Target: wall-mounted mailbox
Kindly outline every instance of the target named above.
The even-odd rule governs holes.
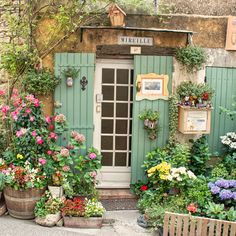
[[[194,108],[186,106],[179,106],[179,111],[178,128],[181,133],[186,134],[209,134],[210,132],[211,118],[211,112],[212,108]]]

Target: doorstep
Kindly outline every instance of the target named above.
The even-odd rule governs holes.
[[[130,192],[130,189],[100,189],[98,190],[99,194],[99,198],[103,205],[107,211],[127,210],[136,210],[137,201],[137,197]]]
[[[119,199],[136,199],[136,197],[135,195],[131,193],[130,189],[98,189],[99,197],[100,200],[104,200]]]

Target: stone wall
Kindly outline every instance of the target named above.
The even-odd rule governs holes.
[[[162,1],[166,4],[171,4],[172,6],[172,13],[189,14],[206,15],[223,16],[232,15],[236,15],[236,1],[234,0],[182,0],[164,0]]]

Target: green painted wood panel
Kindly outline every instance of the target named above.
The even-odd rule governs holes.
[[[214,108],[212,112],[211,125],[211,132],[208,136],[208,140],[211,151],[213,155],[217,155],[217,153],[221,154],[223,150],[223,145],[221,144],[220,137],[221,136],[228,132],[236,131],[236,122],[231,120],[225,113],[220,113],[220,106],[232,109],[233,98],[236,94],[236,68],[232,68],[210,67],[206,67],[206,80],[209,85],[215,90],[215,95],[212,102]]]
[[[131,177],[132,184],[139,180],[144,180],[145,178],[143,169],[141,167],[147,153],[157,147],[161,147],[165,145],[168,139],[169,130],[168,125],[169,121],[168,114],[168,101],[162,100],[163,99],[151,101],[149,100],[135,101],[136,89],[134,85],[134,95],[133,112],[132,135],[132,157],[131,166],[132,170]],[[168,88],[170,93],[172,92],[172,82],[173,60],[172,56],[134,56],[134,75],[135,81],[138,74],[156,73],[159,74],[168,74],[169,78]],[[138,117],[139,113],[146,109],[158,110],[160,113],[160,119],[159,121],[160,129],[158,132],[158,138],[153,141],[149,140],[146,132],[143,127],[143,123]]]
[[[70,130],[64,135],[68,139],[71,130],[74,130],[82,134],[86,137],[86,148],[92,146],[93,142],[93,88],[94,80],[95,58],[95,54],[91,53],[55,53],[55,75],[62,78],[61,84],[57,86],[54,97],[56,101],[62,102],[62,107],[54,110],[58,113],[63,113],[67,118],[69,124]],[[80,70],[78,76],[74,81],[73,87],[67,87],[65,78],[62,75],[63,71],[69,67],[73,67]],[[80,80],[83,76],[87,77],[88,83],[84,91],[81,89]],[[62,137],[61,143],[64,144],[65,142]]]

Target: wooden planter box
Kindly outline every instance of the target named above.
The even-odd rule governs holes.
[[[65,227],[78,228],[100,228],[102,227],[103,217],[88,217],[90,218],[82,217],[77,217],[63,216],[64,221],[64,225]]]
[[[181,133],[186,134],[208,134],[210,133],[211,119],[211,108],[199,108],[184,106],[179,106],[178,108],[179,112],[178,125],[178,129]]]
[[[236,234],[236,222],[227,221],[207,218],[201,217],[197,217],[186,214],[180,214],[168,212],[165,212],[164,223],[164,229],[163,236],[173,236],[178,235],[189,236],[187,235],[194,236],[235,236]]]

